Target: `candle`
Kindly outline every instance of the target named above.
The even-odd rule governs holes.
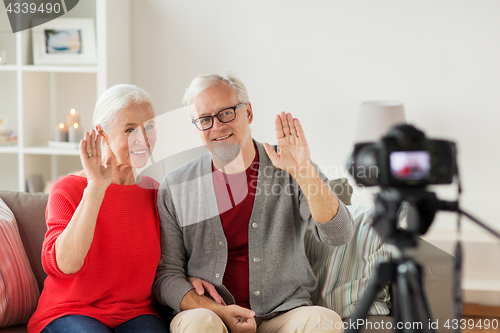
[[[64,142],[68,140],[68,132],[66,126],[62,123],[58,124],[57,124],[54,129],[54,141],[62,141]]]
[[[80,118],[78,114],[79,113],[76,113],[75,109],[71,109],[70,113],[67,114],[66,119],[66,126],[68,129],[72,127],[74,123],[80,123]]]
[[[83,137],[82,129],[79,125],[78,123],[74,123],[73,126],[69,127],[69,142],[79,142]]]
[[[0,64],[6,64],[6,62],[7,52],[3,50],[0,50]]]

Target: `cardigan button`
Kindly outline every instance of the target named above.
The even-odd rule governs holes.
[[[222,240],[221,242],[220,240],[219,245],[222,246],[223,244]]]
[[[256,257],[252,259],[254,260],[252,261],[256,262],[260,262],[260,258]]]
[[[253,293],[255,296],[259,296],[260,295],[260,291],[256,291]]]
[[[220,278],[218,277],[221,275],[217,274],[215,276],[216,278]]]
[[[258,223],[254,223],[256,222],[252,223],[252,227],[255,228],[259,227],[258,226]]]

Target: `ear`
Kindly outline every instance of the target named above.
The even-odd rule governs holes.
[[[107,140],[107,136],[106,134],[100,125],[96,125],[95,129],[98,135],[99,134],[101,137],[101,141],[106,144],[108,144]]]
[[[246,113],[249,125],[250,124],[251,124],[253,120],[253,113],[252,106],[250,102],[247,102],[247,109]]]

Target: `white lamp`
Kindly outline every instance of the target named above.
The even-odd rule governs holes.
[[[362,103],[358,119],[355,139],[355,143],[379,141],[392,127],[398,124],[406,124],[403,102],[393,101],[368,101]]]

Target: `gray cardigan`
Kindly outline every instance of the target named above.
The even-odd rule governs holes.
[[[316,280],[305,253],[304,244],[304,235],[306,228],[311,229],[317,240],[333,245],[346,244],[353,235],[353,220],[342,201],[335,217],[327,223],[318,223],[313,220],[306,199],[297,183],[288,173],[273,166],[262,144],[255,142],[259,152],[259,165],[256,195],[249,225],[249,245],[250,301],[251,307],[258,317],[265,317],[303,305],[311,305],[310,292],[315,289]],[[155,297],[161,303],[179,311],[182,298],[193,286],[186,280],[186,276],[198,277],[212,283],[227,304],[234,304],[234,299],[222,283],[227,261],[227,244],[220,219],[212,177],[212,160],[208,152],[166,175],[158,191],[158,209],[161,225],[162,254],[153,289]],[[318,170],[325,183],[327,178]]]

